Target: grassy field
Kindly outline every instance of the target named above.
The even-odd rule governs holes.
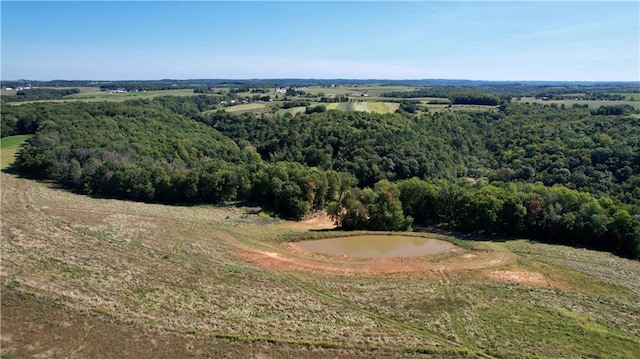
[[[242,104],[223,108],[227,112],[233,113],[254,112],[260,112],[260,110],[264,110],[268,104],[264,103],[248,103],[246,104]]]
[[[426,104],[430,112],[436,112],[459,111],[474,111],[478,112],[491,111],[497,111],[497,106],[472,105],[459,105],[437,104]]]
[[[258,215],[259,207],[168,206],[87,197],[70,193],[45,183],[21,179],[2,172],[1,268],[2,308],[1,356],[9,358],[36,357],[139,357],[320,358],[419,357],[428,354],[430,358],[543,358],[576,357],[633,358],[640,352],[640,263],[593,251],[517,240],[508,242],[472,242],[429,233],[417,234],[452,241],[460,245],[454,252],[410,259],[354,259],[307,253],[289,242],[345,234],[333,231],[312,231],[332,227],[324,216],[301,222],[289,222]]]
[[[628,100],[640,101],[640,93],[612,93],[612,95],[619,95],[623,96]]]
[[[4,169],[10,166],[14,162],[16,154],[22,144],[33,135],[18,135],[16,136],[11,136],[5,137],[0,140],[0,169]]]
[[[306,106],[297,106],[299,107],[294,107],[286,109],[281,109],[276,112],[276,114],[280,114],[289,113],[295,116],[296,114],[300,113],[304,113],[306,110]]]
[[[140,92],[112,93],[102,91],[97,87],[80,87],[81,92],[76,94],[67,96],[63,99],[34,101],[14,102],[7,103],[7,105],[17,105],[36,102],[60,102],[77,101],[94,102],[107,101],[120,102],[135,99],[149,99],[160,96],[193,96],[194,94],[192,89],[163,90]],[[6,92],[16,92],[3,90],[2,95],[4,96]],[[60,90],[64,88],[56,88]]]
[[[4,88],[0,88],[0,96],[4,97],[5,96],[16,96],[17,91],[13,90],[5,90]]]
[[[355,111],[368,112],[378,113],[382,114],[395,112],[398,109],[399,105],[398,103],[385,102],[379,102],[351,101],[353,102],[331,103],[326,106],[327,110]]]
[[[552,104],[562,105],[563,103],[566,107],[570,107],[575,104],[582,105],[588,105],[588,107],[594,109],[603,106],[628,105],[633,107],[638,110],[640,110],[640,101],[622,101],[600,100],[548,100],[544,101],[531,97],[522,97],[519,102],[529,103]],[[518,102],[518,99],[512,100]]]
[[[308,93],[316,95],[322,93],[326,95],[333,94],[339,95],[344,94],[348,95],[355,92],[358,93],[368,93],[372,97],[379,97],[381,94],[390,92],[411,91],[415,89],[415,87],[405,86],[391,86],[369,85],[360,85],[356,86],[352,86],[324,87],[317,86],[305,87],[299,88]]]

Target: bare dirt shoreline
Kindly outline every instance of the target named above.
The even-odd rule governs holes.
[[[228,234],[217,233],[218,237],[227,241],[237,247],[236,255],[241,259],[250,261],[268,269],[282,272],[303,271],[349,275],[415,274],[425,276],[434,276],[438,273],[480,269],[504,266],[513,263],[517,257],[512,253],[503,251],[482,249],[478,250],[466,250],[458,247],[446,254],[417,257],[385,258],[364,259],[341,256],[332,256],[311,252],[300,247],[298,243],[283,243],[267,251],[263,250],[241,243]],[[307,220],[286,224],[290,227],[303,231],[335,228],[335,223],[323,213]],[[517,281],[518,276],[512,275],[496,275],[492,277],[498,280]],[[523,275],[523,282],[534,284],[550,284],[545,281],[532,281]],[[542,274],[533,274],[535,278]]]

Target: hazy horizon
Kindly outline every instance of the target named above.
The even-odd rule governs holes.
[[[1,5],[2,33],[1,77],[4,81],[24,79],[43,81],[58,79],[85,79],[99,81],[183,79],[381,79],[396,80],[429,79],[521,82],[530,81],[583,82],[640,82],[640,2],[622,2],[313,2],[23,2],[3,1]]]
[[[367,82],[379,81],[388,82],[418,82],[422,81],[445,82],[502,83],[565,83],[569,84],[574,83],[600,83],[604,84],[613,83],[636,84],[640,85],[640,80],[618,81],[614,81],[602,80],[598,81],[586,80],[575,80],[571,81],[557,80],[499,80],[485,79],[473,80],[461,78],[412,78],[396,79],[374,78],[325,78],[303,77],[283,77],[279,78],[271,77],[263,78],[179,78],[131,79],[100,79],[78,78],[67,78],[37,79],[32,78],[2,79],[3,82],[45,82],[68,81],[73,82],[78,81],[97,82],[152,82],[175,81],[185,82],[186,81],[236,81],[249,82],[253,81],[260,82],[276,81],[280,80],[291,81],[317,81],[321,82],[334,80],[337,81],[356,82],[360,81]]]

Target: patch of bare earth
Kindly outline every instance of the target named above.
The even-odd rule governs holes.
[[[551,283],[546,277],[539,273],[525,271],[519,270],[508,271],[504,270],[505,271],[493,271],[489,273],[489,276],[494,279],[500,281],[510,282],[524,284],[540,286],[551,286]]]
[[[297,243],[286,243],[268,251],[262,250],[234,241],[239,250],[235,254],[240,258],[256,263],[261,266],[278,271],[305,271],[352,275],[361,274],[371,275],[411,273],[428,273],[436,271],[459,271],[501,266],[512,263],[516,258],[512,253],[480,250],[470,253],[466,250],[457,248],[447,253],[420,257],[376,258],[367,259],[342,256],[331,256],[312,252],[302,249]]]
[[[311,217],[298,222],[288,222],[284,225],[292,229],[303,230],[327,230],[336,228],[335,223],[326,212],[322,212]]]
[[[261,267],[272,270],[288,272],[299,271],[353,275],[368,275],[420,273],[422,276],[444,271],[458,271],[497,267],[513,263],[516,257],[512,252],[486,250],[467,250],[460,248],[456,248],[446,253],[421,257],[377,258],[355,258],[344,256],[332,256],[313,252],[303,249],[296,243],[283,243],[278,245],[270,246],[268,250],[240,242],[230,235],[222,232],[215,232],[216,237],[225,241],[236,247],[235,255],[239,258],[256,264]],[[299,222],[287,222],[280,225],[289,229],[302,232],[333,229],[337,226],[325,212]]]

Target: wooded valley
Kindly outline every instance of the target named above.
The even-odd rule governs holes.
[[[2,108],[2,136],[36,133],[22,149],[12,170],[32,178],[47,179],[84,194],[153,202],[183,204],[246,201],[268,208],[285,218],[300,219],[313,212],[327,210],[344,229],[407,230],[413,225],[439,227],[491,235],[524,235],[534,239],[603,249],[636,258],[640,257],[640,116],[634,107],[614,104],[597,108],[507,101],[505,95],[475,89],[462,91],[451,87],[435,87],[403,92],[388,92],[389,97],[450,96],[452,103],[483,102],[487,110],[438,112],[426,110],[409,113],[401,106],[396,113],[384,114],[328,110],[268,115],[249,112],[236,114],[219,109],[219,98],[211,95],[169,96],[119,102],[30,103]]]

